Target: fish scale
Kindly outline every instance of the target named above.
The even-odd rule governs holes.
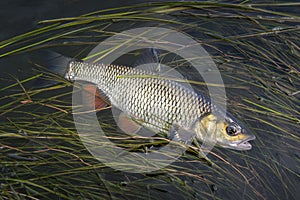
[[[96,64],[91,64],[74,61],[69,63],[69,75],[66,77],[74,77],[68,80],[78,80],[87,81],[95,83],[102,92],[108,97],[112,104],[124,112],[125,114],[138,120],[144,122],[144,125],[156,131],[165,131],[166,127],[170,127],[174,124],[186,129],[191,129],[196,120],[211,112],[214,107],[209,100],[200,94],[196,93],[190,89],[172,80],[167,80],[162,77],[153,77],[158,75],[157,74],[139,69],[124,66]],[[149,75],[150,77],[144,78],[143,75]]]

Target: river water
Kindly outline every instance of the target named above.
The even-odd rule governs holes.
[[[145,21],[133,20],[111,20],[108,25],[104,23],[96,28],[46,42],[29,49],[30,50],[42,48],[50,49],[71,57],[83,57],[100,42],[111,35],[103,35],[102,31],[120,32],[133,27],[156,26],[171,28],[187,34],[200,41],[216,63],[225,84],[228,110],[241,121],[256,135],[256,140],[251,142],[253,147],[251,151],[241,152],[215,147],[209,157],[218,167],[198,158],[192,153],[188,153],[170,166],[157,172],[150,173],[134,174],[115,170],[100,163],[90,155],[81,143],[74,127],[73,118],[69,111],[72,101],[72,87],[63,87],[56,89],[34,92],[34,81],[24,82],[24,91],[18,82],[41,72],[34,71],[28,56],[36,51],[0,57],[0,86],[1,90],[0,119],[0,159],[1,164],[0,191],[3,199],[13,198],[64,199],[133,199],[299,199],[300,172],[299,167],[299,142],[300,107],[299,48],[300,42],[298,6],[259,6],[271,12],[241,10],[230,7],[203,8],[199,9],[187,8],[164,14],[152,13],[147,17],[158,15],[163,19],[179,21],[181,25],[150,20]],[[0,22],[3,27],[0,31],[0,41],[43,27],[39,22],[44,20],[73,17],[100,10],[143,3],[148,1],[112,1],[70,0],[36,1],[14,0],[0,3]],[[29,44],[64,32],[54,31],[28,41],[24,39],[16,42],[15,46],[1,47],[0,52],[2,54]],[[113,124],[110,110],[106,110],[100,117],[104,124]],[[198,80],[193,71],[186,71],[185,77]],[[116,62],[129,65],[135,61],[127,58]],[[28,97],[25,90],[32,96],[33,104],[24,102]],[[93,22],[78,27],[98,24]],[[108,130],[115,131],[114,124]],[[105,13],[116,13],[119,11],[108,11]],[[126,8],[120,11],[135,10]],[[275,14],[282,11],[285,15]],[[194,86],[200,91],[202,87]]]

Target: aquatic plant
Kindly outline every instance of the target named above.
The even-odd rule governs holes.
[[[127,198],[148,199],[177,197],[187,199],[231,199],[235,197],[241,199],[297,199],[299,180],[299,126],[300,122],[299,105],[300,78],[299,74],[300,14],[286,11],[289,6],[299,7],[300,3],[263,3],[255,4],[246,1],[239,4],[234,4],[211,2],[183,2],[153,3],[107,9],[79,16],[41,21],[36,29],[0,42],[0,57],[3,61],[8,57],[18,58],[43,49],[54,49],[70,56],[82,59],[90,49],[104,39],[118,32],[129,28],[142,26],[146,23],[171,27],[197,38],[211,55],[222,74],[227,94],[229,111],[246,124],[250,131],[257,135],[252,150],[248,152],[240,152],[216,147],[208,156],[212,163],[198,157],[195,146],[174,163],[154,173],[136,174],[125,173],[112,169],[97,161],[85,148],[78,136],[72,118],[72,85],[64,79],[41,68],[32,70],[31,62],[25,62],[18,73],[1,76],[0,119],[0,187],[1,199],[51,199],[55,198],[70,199],[78,198],[87,199],[116,199]],[[32,87],[41,76],[45,79],[56,80],[59,84],[45,88]],[[141,145],[138,140],[135,144],[125,138],[114,138],[126,148],[138,149]],[[116,135],[119,134],[110,119],[101,121],[102,125]],[[201,81],[197,80],[193,83],[200,88]]]

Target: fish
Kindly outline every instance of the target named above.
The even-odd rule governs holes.
[[[184,132],[193,134],[197,141],[202,141],[208,138],[206,134],[214,134],[211,141],[222,147],[237,150],[250,150],[252,146],[249,141],[254,140],[256,136],[248,132],[242,123],[238,121],[230,114],[223,111],[207,97],[199,92],[197,92],[174,80],[160,77],[155,71],[126,66],[100,63],[90,63],[72,59],[54,52],[48,52],[48,56],[44,64],[49,65],[60,75],[69,81],[81,81],[91,83],[86,87],[87,91],[95,91],[97,98],[100,102],[96,103],[95,109],[101,109],[111,105],[122,111],[119,116],[118,123],[119,127],[126,133],[137,133],[143,127],[158,132],[164,133],[171,138],[183,138],[176,133],[177,130],[184,130]],[[149,48],[136,63],[157,61],[157,51]],[[91,102],[89,97],[84,100]]]

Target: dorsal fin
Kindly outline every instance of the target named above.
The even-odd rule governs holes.
[[[149,63],[159,63],[159,54],[157,50],[158,49],[152,48],[147,48],[143,50],[142,49],[141,53],[138,58],[135,62],[133,66],[133,67],[137,67],[137,66]]]
[[[133,67],[140,68],[144,70],[156,73],[159,73],[160,68],[159,53],[157,49],[153,48],[147,48],[143,50],[142,49],[141,53],[138,58],[133,65]]]

